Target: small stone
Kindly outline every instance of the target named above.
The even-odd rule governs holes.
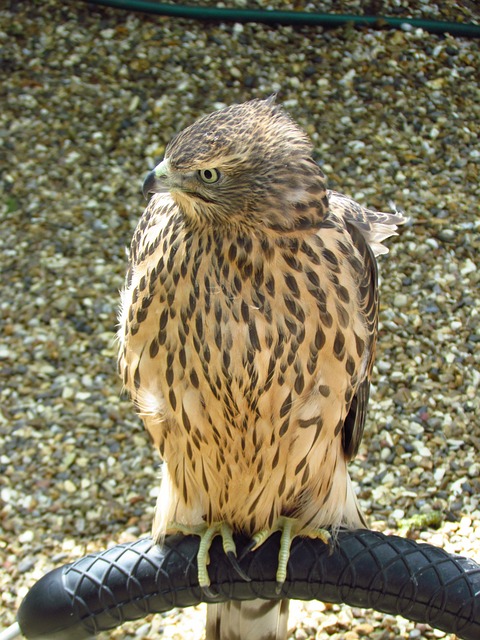
[[[469,258],[468,257],[465,261],[464,265],[461,267],[460,272],[462,276],[465,276],[474,273],[478,270],[478,266]]]
[[[380,373],[384,373],[388,372],[392,368],[392,364],[390,362],[383,360],[379,360],[376,364],[377,368]]]
[[[35,565],[37,561],[36,557],[31,556],[27,556],[21,560],[20,561],[17,566],[17,569],[18,573],[22,574],[27,572],[31,570]]]
[[[405,294],[401,293],[397,293],[394,297],[393,301],[393,305],[398,308],[402,308],[406,306],[408,303],[408,296]]]
[[[468,471],[468,475],[472,478],[476,478],[476,479],[480,478],[480,463],[476,462],[469,466]]]
[[[75,462],[77,454],[76,451],[73,451],[68,453],[65,457],[63,461],[63,469],[67,469]]]
[[[354,631],[360,636],[365,636],[369,637],[370,635],[374,630],[374,628],[372,624],[365,622],[354,627]]]
[[[75,493],[77,491],[77,487],[76,486],[71,480],[67,479],[63,483],[65,491],[68,491],[66,492],[72,494]]]
[[[9,351],[8,347],[4,344],[0,344],[0,360],[4,360],[9,359],[14,357],[13,353]]]
[[[380,454],[381,460],[388,460],[392,454],[392,453],[391,449],[387,447],[383,447],[381,450]]]
[[[148,635],[151,629],[151,625],[150,623],[146,623],[139,626],[135,633],[135,637],[140,638],[144,637]]]
[[[75,390],[71,387],[67,386],[63,388],[62,394],[62,398],[67,400],[73,398],[75,395]]]
[[[443,229],[439,232],[438,237],[442,240],[448,242],[452,242],[455,238],[456,232],[452,229]]]
[[[100,31],[100,33],[101,37],[108,40],[112,39],[115,35],[115,30],[112,28],[108,28]]]
[[[19,542],[23,544],[27,543],[31,543],[34,539],[34,532],[31,530],[27,530],[23,532],[18,536],[18,538]]]

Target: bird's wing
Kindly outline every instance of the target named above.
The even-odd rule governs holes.
[[[329,207],[332,212],[340,215],[347,221],[353,224],[359,229],[372,250],[375,256],[388,253],[388,248],[381,243],[390,236],[397,235],[396,231],[399,225],[404,224],[408,219],[401,212],[389,213],[376,211],[363,207],[351,198],[347,196],[334,191],[328,191]]]
[[[358,275],[358,289],[359,301],[366,324],[369,338],[366,345],[368,353],[364,376],[359,382],[356,392],[353,398],[343,426],[343,447],[346,459],[350,460],[356,456],[363,434],[365,424],[369,394],[371,373],[375,357],[377,333],[379,297],[378,292],[378,276],[376,260],[373,251],[361,230],[353,223],[346,221],[346,228],[356,248],[360,253],[363,269]]]
[[[387,253],[388,249],[381,242],[396,233],[397,226],[405,223],[409,219],[399,212],[391,213],[379,212],[365,208],[349,197],[334,191],[328,191],[330,212],[343,219],[354,244],[361,255],[364,268],[363,273],[359,273],[358,289],[370,337],[369,353],[365,376],[359,383],[344,424],[343,435],[343,445],[346,458],[350,460],[357,454],[363,433],[369,396],[371,371],[374,363],[378,317],[378,276],[375,256]]]

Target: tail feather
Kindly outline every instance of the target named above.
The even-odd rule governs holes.
[[[330,210],[335,214],[339,214],[349,222],[353,224],[360,230],[376,256],[388,253],[388,248],[381,243],[390,236],[397,235],[396,231],[399,225],[404,224],[409,219],[400,212],[390,213],[376,211],[365,208],[351,198],[347,196],[334,191],[328,192]]]
[[[289,601],[285,600],[273,601],[258,599],[250,601],[232,601],[207,605],[206,640],[285,640],[287,636],[288,613]]]

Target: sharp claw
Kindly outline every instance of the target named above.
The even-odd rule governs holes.
[[[230,551],[226,554],[232,566],[240,577],[244,580],[250,583],[251,579],[247,574],[246,574],[240,566],[236,556],[234,552]]]
[[[249,552],[254,551],[262,545],[270,536],[273,533],[278,529],[276,528],[271,530],[267,529],[263,529],[255,533],[252,537],[250,541],[247,545],[243,550],[239,557],[240,562]]]
[[[218,522],[210,525],[205,524],[195,525],[185,525],[174,523],[169,524],[169,529],[179,531],[186,534],[192,534],[200,536],[200,542],[197,554],[197,572],[199,585],[206,597],[213,599],[218,598],[218,594],[210,588],[210,580],[208,572],[208,566],[210,561],[209,552],[214,538],[219,534],[222,539],[222,544],[224,551],[236,573],[245,581],[251,581],[250,577],[246,574],[240,566],[236,554],[236,548],[232,533],[230,526],[223,522]]]
[[[333,537],[330,537],[330,538],[326,543],[328,550],[328,556],[330,556],[334,553],[335,549],[335,543]]]
[[[242,561],[256,546],[257,544],[255,540],[251,539],[248,543],[243,549],[237,558],[239,560],[237,561]]]
[[[171,530],[198,535],[200,536],[200,543],[197,555],[198,575],[199,586],[206,597],[213,602],[219,598],[219,594],[210,587],[210,581],[208,573],[209,553],[213,538],[220,534],[221,538],[224,551],[236,573],[246,582],[250,582],[251,578],[246,574],[239,564],[247,554],[257,549],[277,530],[281,531],[280,545],[276,577],[276,586],[275,591],[277,595],[281,594],[287,575],[287,568],[292,540],[296,537],[299,528],[296,519],[282,516],[277,521],[274,527],[256,532],[248,543],[242,549],[241,553],[237,556],[235,543],[233,539],[231,528],[225,523],[221,522],[210,525],[197,525],[189,526],[172,523]],[[307,537],[320,538],[327,545],[329,554],[333,553],[335,545],[333,536],[326,530],[319,528],[306,533]]]
[[[276,582],[275,591],[276,595],[280,595],[284,585],[284,582],[278,582],[278,581]]]
[[[211,599],[218,599],[220,595],[217,591],[213,590],[210,585],[201,585],[201,590],[204,595],[208,598]]]

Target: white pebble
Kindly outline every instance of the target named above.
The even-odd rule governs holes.
[[[101,37],[108,40],[113,38],[115,34],[115,30],[112,28],[108,28],[101,31],[100,32]]]
[[[18,536],[18,541],[21,543],[29,543],[33,541],[34,537],[34,532],[31,530],[27,530],[23,532]]]
[[[476,462],[475,461],[468,469],[468,475],[472,478],[479,478],[480,476],[480,464]]]
[[[77,487],[76,486],[71,480],[67,479],[63,483],[65,491],[68,493],[74,493],[77,491]]]
[[[393,301],[393,305],[398,308],[404,307],[407,305],[408,301],[408,296],[405,294],[401,293],[397,293],[394,297]]]
[[[465,261],[464,265],[460,270],[461,275],[468,275],[477,271],[477,267],[473,261],[469,258],[468,257]]]

